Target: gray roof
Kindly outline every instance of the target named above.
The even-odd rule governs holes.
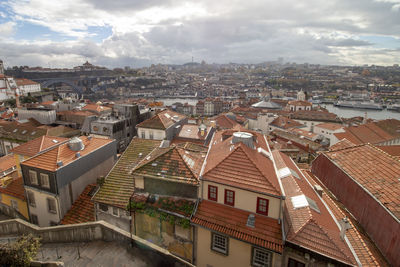
[[[269,101],[263,100],[261,101],[256,103],[252,105],[252,107],[257,108],[274,109],[281,109],[282,107],[282,106],[276,103]]]

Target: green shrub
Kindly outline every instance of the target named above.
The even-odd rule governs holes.
[[[34,237],[30,234],[26,235],[20,237],[14,242],[10,244],[0,244],[0,266],[29,266],[34,257],[35,257],[40,246],[39,238]]]

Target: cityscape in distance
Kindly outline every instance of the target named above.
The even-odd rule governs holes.
[[[215,2],[209,1],[106,1],[76,0],[59,3],[43,0],[5,0],[0,3],[0,162],[0,266],[130,266],[269,267],[400,266],[400,2],[396,0],[347,1],[336,0],[329,3],[282,1]]]

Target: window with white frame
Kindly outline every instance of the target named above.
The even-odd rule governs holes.
[[[264,250],[259,248],[253,247],[252,260],[252,266],[259,267],[266,267],[271,266],[271,262],[272,256],[271,252]]]
[[[50,213],[57,213],[56,204],[56,203],[55,199],[51,198],[47,198],[47,202],[48,210]]]
[[[228,237],[226,236],[214,233],[212,233],[212,240],[211,249],[218,252],[228,255]]]
[[[142,131],[141,134],[141,138],[143,139],[147,138],[146,137],[145,131]]]
[[[49,178],[48,174],[41,173],[40,176],[40,178],[41,186],[46,188],[50,188],[49,179]]]
[[[30,183],[34,185],[38,185],[37,172],[32,170],[29,170],[29,175]]]
[[[154,136],[153,131],[149,131],[149,139],[154,139]]]

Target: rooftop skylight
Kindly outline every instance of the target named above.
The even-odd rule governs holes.
[[[302,195],[291,197],[291,200],[294,208],[296,209],[305,207],[309,207],[315,211],[319,213],[320,213],[320,211],[315,201],[311,199],[303,194]]]

